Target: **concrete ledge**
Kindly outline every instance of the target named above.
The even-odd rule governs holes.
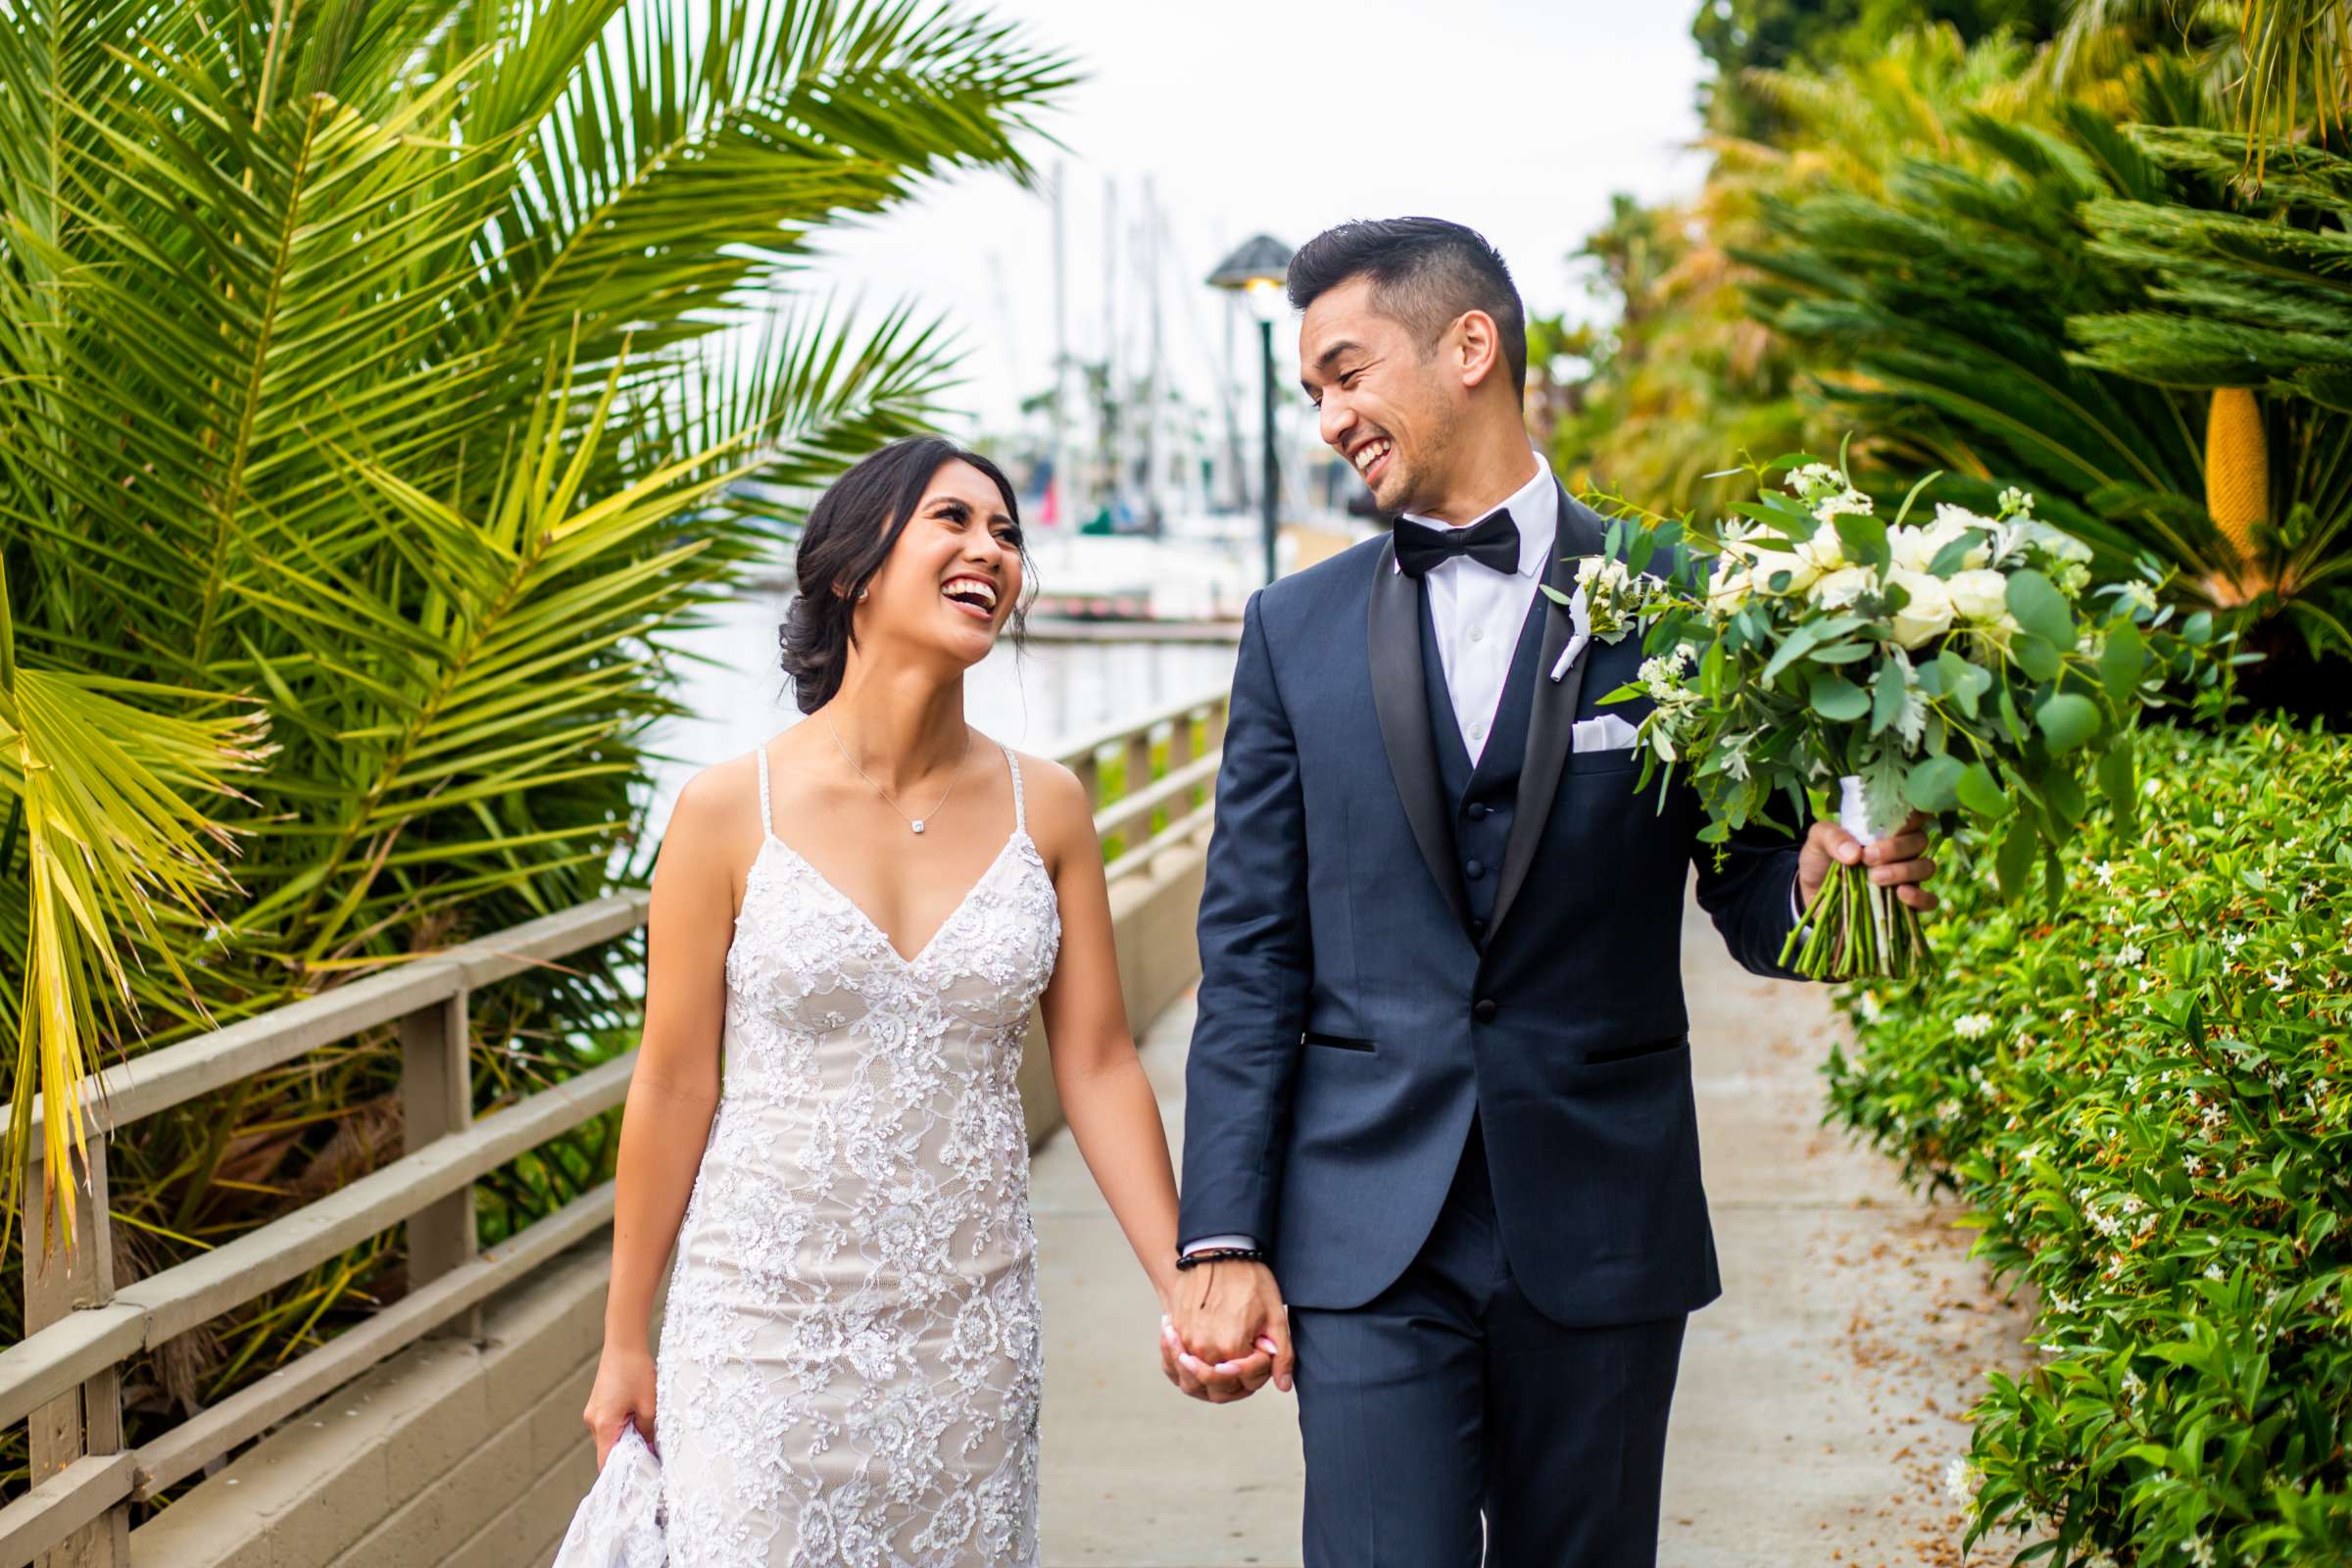
[[[1118,969],[1129,1021],[1139,1038],[1150,1023],[1200,977],[1197,921],[1204,876],[1206,831],[1194,840],[1171,847],[1156,858],[1149,871],[1124,878],[1109,889]],[[1041,1020],[1033,1016],[1024,1048],[1019,1079],[1031,1148],[1035,1149],[1065,1121],[1053,1078],[1051,1058]]]

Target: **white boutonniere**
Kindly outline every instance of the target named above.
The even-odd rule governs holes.
[[[1573,593],[1565,595],[1545,584],[1543,591],[1569,611],[1573,634],[1548,677],[1559,682],[1594,637],[1613,645],[1639,627],[1651,597],[1662,584],[1654,577],[1633,574],[1623,562],[1595,555],[1579,561]]]

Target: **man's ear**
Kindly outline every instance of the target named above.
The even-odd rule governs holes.
[[[1455,358],[1464,390],[1475,390],[1495,373],[1502,361],[1498,330],[1492,317],[1483,311],[1473,310],[1458,318],[1448,329],[1449,347]]]

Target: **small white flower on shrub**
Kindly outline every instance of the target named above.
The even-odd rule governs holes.
[[[1994,1020],[1987,1014],[1980,1012],[1970,1012],[1955,1018],[1952,1025],[1954,1033],[1963,1039],[1972,1041],[1982,1038],[1993,1028]]]
[[[1981,1473],[1970,1458],[1961,1456],[1951,1459],[1947,1465],[1944,1477],[1944,1486],[1947,1493],[1956,1502],[1972,1503],[1984,1481]]]

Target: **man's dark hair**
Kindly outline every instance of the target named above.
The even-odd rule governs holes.
[[[1472,310],[1483,311],[1494,321],[1515,391],[1524,394],[1527,358],[1524,308],[1502,257],[1482,235],[1463,225],[1430,217],[1347,221],[1314,237],[1295,254],[1289,266],[1287,286],[1290,305],[1302,311],[1327,291],[1360,275],[1371,279],[1375,307],[1418,335],[1426,350],[1452,321]]]

